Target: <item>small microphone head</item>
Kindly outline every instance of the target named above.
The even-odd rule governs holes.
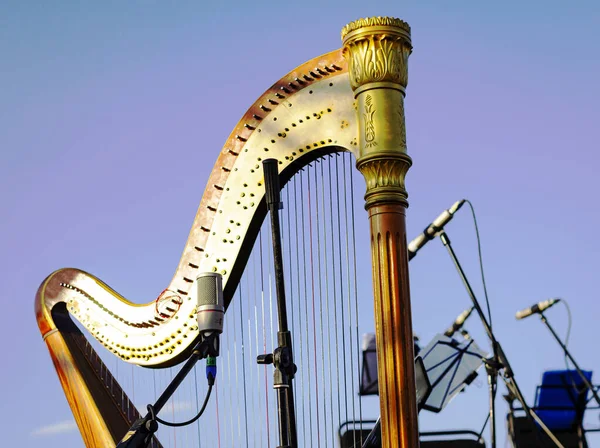
[[[448,211],[452,215],[456,213],[463,205],[466,201],[466,199],[461,199],[453,204]]]
[[[515,316],[517,320],[522,319],[536,313],[541,313],[555,304],[562,300],[559,298],[553,298],[545,301],[538,302],[529,308],[522,310],[517,312]]]
[[[461,329],[464,323],[471,314],[475,307],[473,306],[468,309],[463,311],[457,318],[444,334],[444,335],[448,337],[452,337],[457,331]]]
[[[548,300],[543,302],[539,302],[538,307],[540,312],[545,310],[549,308],[555,304],[561,301],[561,299],[559,298],[552,298]]]
[[[223,329],[224,305],[222,282],[222,277],[219,273],[205,272],[198,275],[196,279],[197,295],[198,306],[197,310],[198,314],[198,330],[201,332],[210,332],[215,331],[221,334]]]

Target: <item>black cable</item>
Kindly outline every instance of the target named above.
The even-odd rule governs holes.
[[[153,406],[149,404],[147,408],[151,415],[151,419],[156,421],[164,425],[172,427],[180,427],[188,425],[193,423],[201,417],[205,410],[209,400],[213,386],[212,384],[209,384],[207,393],[205,399],[201,408],[197,415],[191,419],[187,421],[179,423],[169,422],[162,419],[155,415]]]
[[[482,436],[489,421],[490,417],[490,413],[488,411],[486,418],[482,427],[481,430],[478,435],[478,439],[481,440],[482,438]]]
[[[561,298],[560,301],[565,305],[567,312],[568,320],[567,329],[564,341],[564,360],[567,373],[570,371],[569,360],[567,354],[567,349],[570,337],[571,330],[572,324],[572,316],[569,304],[565,299]],[[572,375],[568,375],[572,388],[578,391],[578,387],[574,380]],[[582,374],[577,371],[578,374],[585,382],[586,378]]]
[[[565,334],[564,344],[565,348],[563,353],[565,366],[567,371],[565,373],[570,381],[572,388],[577,391],[578,388],[572,375],[569,374],[570,370],[569,361],[567,354],[567,349],[570,337],[572,318],[571,311],[567,301],[565,299],[561,299],[561,303],[565,305],[567,312],[568,321],[566,335]]]
[[[488,313],[488,317],[490,330],[493,328],[492,323],[492,318],[490,305],[488,295],[484,272],[481,248],[481,242],[478,227],[476,216],[473,204],[468,200],[464,200],[469,206],[471,210],[474,222],[478,247],[478,251],[480,268],[481,276],[486,304]]]
[[[568,317],[568,321],[567,330],[564,342],[565,347],[564,358],[566,369],[566,371],[570,369],[569,365],[569,361],[566,352],[567,347],[569,342],[571,329],[572,319],[571,311],[567,301],[565,299],[561,299],[561,302],[565,305],[567,312]]]
[[[567,311],[568,321],[566,335],[564,340],[564,344],[565,348],[563,353],[565,365],[569,379],[574,390],[578,390],[578,387],[574,380],[573,375],[568,374],[570,370],[569,360],[567,354],[567,349],[570,337],[572,321],[572,317],[570,308],[567,301],[561,298],[561,302],[565,305]],[[585,380],[582,375],[578,375],[580,376]]]

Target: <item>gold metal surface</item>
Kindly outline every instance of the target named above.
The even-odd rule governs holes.
[[[405,224],[405,210],[408,205],[405,178],[412,161],[407,154],[404,109],[404,96],[408,78],[408,58],[412,50],[409,25],[399,19],[375,17],[356,21],[344,27],[342,33],[344,57],[348,60],[350,81],[356,100],[356,110],[359,135],[359,156],[356,165],[366,179],[365,205],[370,219],[378,366],[378,375],[381,417],[382,446],[388,448],[413,448],[419,446],[411,314],[408,274],[408,257]]]
[[[78,369],[73,369],[75,362],[65,342],[60,333],[56,332],[45,341],[55,366],[66,397],[79,428],[86,447],[108,447],[115,446],[115,442],[108,426],[103,418],[93,397],[87,385]]]

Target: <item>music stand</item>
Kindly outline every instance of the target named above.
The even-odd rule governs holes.
[[[483,359],[489,355],[476,345],[473,339],[466,340],[459,342],[439,333],[421,352],[427,376],[431,384],[431,392],[422,407],[427,410],[438,413],[477,376],[477,371],[483,364]]]
[[[420,381],[424,382],[418,390],[427,391],[428,395],[427,400],[419,403],[419,409],[426,409],[433,412],[440,412],[449,402],[456,395],[477,376],[476,372],[483,364],[483,359],[489,355],[478,347],[472,339],[459,342],[439,333],[420,353],[416,360],[417,387]],[[377,361],[375,335],[374,333],[363,334],[363,356],[362,371],[360,380],[359,395],[378,395]],[[418,360],[422,357],[422,365]],[[420,370],[424,367],[424,371]]]
[[[418,403],[418,410],[425,409],[435,412],[440,412],[452,399],[457,394],[477,376],[476,372],[483,364],[483,359],[489,355],[479,348],[472,339],[459,342],[439,333],[420,353],[415,362],[415,367]],[[368,334],[363,336],[363,373],[361,377],[361,395],[367,395],[377,393],[377,371],[375,337]],[[380,418],[376,420],[374,428],[363,442],[362,448],[373,448],[381,446]],[[371,361],[365,366],[367,360]]]

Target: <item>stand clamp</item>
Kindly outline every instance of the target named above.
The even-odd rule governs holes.
[[[278,347],[270,354],[261,355],[257,356],[257,363],[265,365],[269,364],[273,364],[275,370],[274,373],[274,389],[289,387],[289,382],[294,378],[297,368],[293,361],[292,349],[285,343],[288,342],[284,340],[284,344]],[[286,339],[291,338],[290,332],[283,332],[283,334],[279,333],[278,338],[281,344],[281,339]]]

